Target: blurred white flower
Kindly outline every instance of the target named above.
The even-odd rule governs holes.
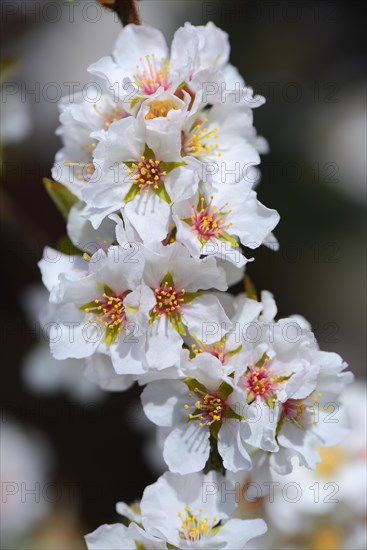
[[[81,404],[89,402],[98,403],[106,398],[106,394],[94,383],[83,374],[83,362],[77,359],[57,360],[52,356],[47,340],[42,338],[39,343],[35,344],[26,355],[23,361],[22,373],[23,381],[28,390],[36,394],[53,395],[62,392],[75,402]],[[22,302],[25,306],[30,325],[34,325],[39,321],[41,312],[45,310],[47,305],[48,293],[42,286],[35,286],[24,290],[22,297]]]
[[[365,152],[367,148],[366,137],[367,116],[366,101],[366,82],[360,82],[354,86],[346,88],[336,102],[322,103],[322,109],[314,112],[318,115],[311,119],[308,145],[309,157],[317,171],[316,175],[328,185],[357,202],[366,202],[366,178],[367,172]]]
[[[1,547],[5,549],[18,548],[16,540],[46,516],[50,508],[50,504],[44,496],[45,487],[49,480],[49,475],[52,464],[52,456],[51,451],[41,434],[31,427],[19,425],[9,418],[5,411],[1,419],[1,436],[0,441],[1,455],[0,468],[1,490],[0,516],[1,534]]]

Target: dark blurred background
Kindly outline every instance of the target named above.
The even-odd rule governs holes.
[[[170,41],[177,27],[188,21],[200,25],[212,20],[229,33],[232,47],[231,62],[237,66],[248,84],[268,99],[266,105],[254,112],[257,131],[269,140],[271,153],[263,157],[261,182],[258,189],[260,200],[280,212],[281,221],[275,233],[282,246],[277,254],[264,248],[255,252],[256,261],[247,270],[258,288],[274,292],[282,316],[300,312],[310,321],[323,349],[340,353],[359,377],[364,376],[366,320],[365,306],[366,114],[365,25],[361,3],[347,1],[304,1],[260,0],[253,1],[145,0],[139,2],[143,21],[161,29]],[[60,141],[54,133],[58,123],[57,99],[68,93],[68,83],[76,82],[79,90],[88,80],[87,65],[110,52],[120,28],[117,18],[87,0],[54,2],[18,1],[2,2],[2,56],[16,56],[16,72],[7,80],[14,86],[7,91],[19,95],[31,125],[23,142],[7,144],[3,135],[3,173],[1,185],[1,237],[2,265],[1,324],[2,356],[1,405],[20,421],[36,424],[50,440],[58,458],[56,478],[75,483],[84,532],[115,519],[114,504],[119,500],[129,502],[140,497],[144,487],[155,479],[155,473],[141,456],[145,437],[135,429],[140,417],[128,408],[137,400],[139,388],[111,396],[102,404],[73,405],[65,396],[35,397],[25,390],[20,374],[23,357],[36,340],[36,335],[25,319],[20,290],[39,281],[37,265],[46,244],[54,245],[65,232],[64,221],[43,189],[41,178],[49,175]],[[18,124],[16,108],[10,126]]]

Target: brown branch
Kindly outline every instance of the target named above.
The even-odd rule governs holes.
[[[118,16],[121,22],[124,26],[128,24],[132,24],[141,25],[142,23],[140,17],[138,8],[135,0],[97,0],[101,5],[114,11]]]

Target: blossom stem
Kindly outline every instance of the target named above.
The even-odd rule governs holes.
[[[143,24],[140,18],[139,11],[137,5],[136,0],[99,0],[97,1],[105,7],[115,11],[123,25],[132,24],[139,25]]]
[[[204,473],[206,474],[213,470],[225,475],[225,469],[223,465],[223,461],[218,451],[217,445],[217,441],[212,434],[210,437],[210,454],[204,469]]]

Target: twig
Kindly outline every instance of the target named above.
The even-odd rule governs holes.
[[[123,25],[132,24],[141,25],[142,23],[140,17],[138,8],[135,0],[96,0],[103,6],[110,9],[115,12],[118,16],[120,20]]]

